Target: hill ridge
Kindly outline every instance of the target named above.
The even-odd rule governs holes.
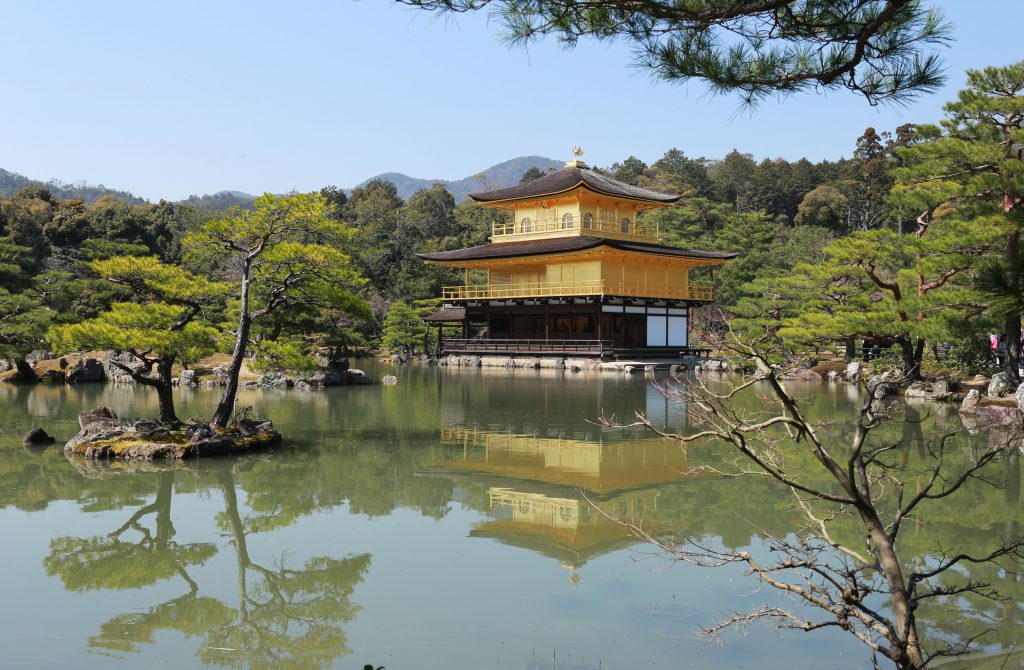
[[[473,175],[457,179],[429,179],[413,177],[397,171],[381,173],[362,181],[353,188],[359,188],[374,180],[384,180],[395,184],[399,195],[404,201],[417,191],[441,183],[451,192],[457,202],[465,201],[471,192],[504,188],[518,184],[522,174],[533,166],[543,171],[561,168],[562,162],[536,155],[517,157],[495,164]],[[103,185],[91,185],[86,182],[68,183],[57,180],[42,181],[0,168],[0,197],[8,198],[24,187],[34,185],[45,187],[59,199],[80,199],[89,204],[109,195],[131,204],[144,204],[148,201],[129,192],[110,188]],[[256,196],[235,189],[223,189],[213,193],[191,196],[173,202],[205,209],[222,210],[232,206],[247,206]],[[346,188],[346,192],[351,193],[352,188]]]

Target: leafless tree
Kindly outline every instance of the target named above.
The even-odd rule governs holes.
[[[718,468],[723,474],[770,477],[789,489],[805,523],[801,528],[780,538],[759,527],[757,531],[768,551],[731,550],[707,538],[666,536],[650,529],[637,519],[614,519],[641,539],[654,545],[670,559],[707,567],[739,564],[762,584],[779,590],[798,606],[791,608],[767,606],[733,615],[703,629],[715,641],[722,630],[770,618],[781,628],[809,631],[837,628],[852,634],[871,650],[875,668],[886,658],[899,669],[921,669],[939,658],[967,654],[978,635],[924,644],[915,613],[924,602],[975,595],[997,600],[1001,597],[991,584],[970,575],[978,564],[994,564],[1002,569],[1024,560],[1024,537],[993,537],[991,547],[939,547],[923,562],[900,555],[899,532],[932,503],[958,493],[971,480],[999,485],[985,474],[986,467],[1018,450],[1020,430],[992,432],[1002,436],[970,454],[954,453],[954,433],[942,433],[925,442],[926,457],[914,465],[908,461],[903,438],[883,438],[878,428],[893,417],[884,401],[886,383],[869,384],[849,430],[831,431],[808,418],[800,401],[785,387],[784,370],[770,367],[759,353],[749,348],[736,348],[752,359],[760,372],[735,383],[706,384],[699,380],[675,381],[661,388],[670,398],[687,404],[689,422],[698,432],[687,434],[665,432],[638,413],[635,424],[684,444],[713,441],[727,446],[729,455]],[[737,399],[745,393],[761,393],[760,410],[743,409]]]

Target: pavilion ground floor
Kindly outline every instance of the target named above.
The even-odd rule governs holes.
[[[438,327],[438,354],[499,354],[541,356],[585,355],[606,358],[669,358],[687,356],[707,352],[690,347],[690,327],[694,302],[645,298],[618,298],[611,295],[580,298],[546,298],[494,301],[468,301],[459,306],[449,306],[426,321]]]

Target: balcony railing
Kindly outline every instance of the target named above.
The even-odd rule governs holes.
[[[656,222],[649,223],[626,220],[621,221],[601,220],[594,218],[581,220],[574,214],[556,218],[533,220],[522,220],[515,222],[492,224],[492,239],[516,237],[526,238],[535,237],[549,237],[551,233],[569,232],[585,235],[589,233],[608,233],[616,236],[635,237],[655,240],[659,238],[659,229]]]
[[[484,300],[551,297],[609,296],[677,299],[709,302],[713,300],[714,289],[712,285],[692,284],[685,288],[672,284],[608,282],[600,279],[568,282],[541,282],[508,284],[451,286],[442,288],[442,299],[455,301],[462,300]]]
[[[444,353],[504,353],[508,354],[549,353],[604,355],[613,352],[614,342],[610,340],[556,339],[552,340],[536,339],[445,339],[442,344]]]

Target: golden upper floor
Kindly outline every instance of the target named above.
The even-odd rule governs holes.
[[[494,224],[492,228],[492,243],[516,242],[576,236],[588,236],[612,239],[656,242],[660,239],[657,226],[643,221],[638,215],[643,211],[672,204],[681,196],[660,193],[621,182],[590,169],[580,160],[568,162],[564,169],[514,187],[469,195],[480,205],[512,212],[512,222]]]

